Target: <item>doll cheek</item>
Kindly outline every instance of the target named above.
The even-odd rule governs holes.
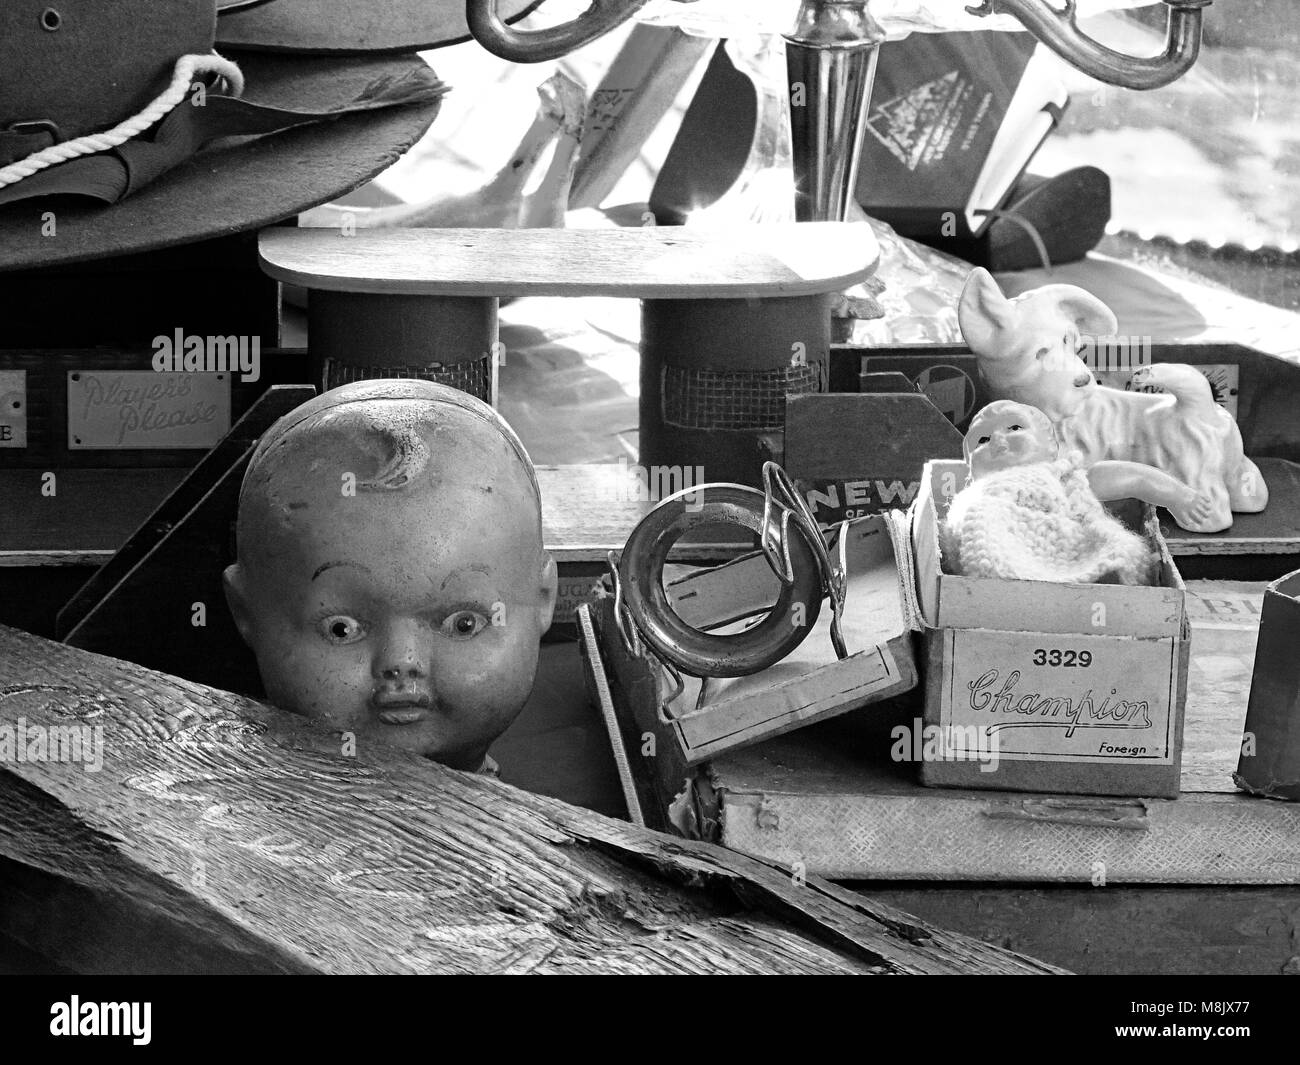
[[[465,693],[471,696],[476,692],[496,694],[513,685],[514,677],[528,674],[526,667],[532,660],[526,652],[512,641],[503,640],[492,643],[477,639],[453,643],[449,648],[439,648],[432,659],[432,679],[438,694],[450,697],[453,692]]]
[[[272,648],[263,672],[265,676],[275,678],[277,689],[293,693],[290,703],[308,713],[329,712],[333,720],[344,706],[350,709],[354,703],[364,703],[373,687],[369,677],[369,655],[352,648],[331,646],[311,633],[289,644]]]

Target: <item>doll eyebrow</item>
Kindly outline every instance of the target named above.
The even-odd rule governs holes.
[[[370,568],[355,561],[345,560],[336,560],[327,562],[318,567],[311,577],[312,582],[329,569],[345,566],[351,566],[359,569],[367,573],[371,572]]]

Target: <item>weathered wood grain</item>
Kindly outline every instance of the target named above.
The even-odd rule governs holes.
[[[239,971],[505,973],[807,973],[1048,972],[1051,967],[943,930],[829,885],[718,847],[678,840],[377,746],[344,755],[338,737],[256,702],[8,629],[0,629],[0,726],[83,726],[103,729],[103,762],[97,773],[75,762],[8,760],[0,764],[0,850],[9,891],[0,896],[0,929],[60,963],[96,971]],[[61,884],[68,904],[52,912],[41,883]]]

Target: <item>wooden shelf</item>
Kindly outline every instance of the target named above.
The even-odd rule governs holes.
[[[617,229],[427,229],[364,231],[345,237],[332,230],[269,229],[260,234],[259,249],[263,269],[276,280],[313,289],[384,294],[478,297],[539,296],[602,296],[668,299],[714,299],[813,295],[841,290],[869,276],[879,259],[879,247],[867,223],[818,222],[744,226],[722,231],[649,226]]]
[[[1278,458],[1263,458],[1256,461],[1269,487],[1270,499],[1268,507],[1259,514],[1235,514],[1233,526],[1225,532],[1210,534],[1190,533],[1177,527],[1165,515],[1161,530],[1174,556],[1188,556],[1300,554],[1300,464]]]
[[[182,468],[120,468],[114,469],[66,468],[57,470],[53,496],[42,495],[43,471],[36,469],[0,469],[0,503],[5,519],[0,524],[0,566],[99,565],[106,561],[149,516],[159,503],[179,484],[188,471]]]
[[[41,470],[0,469],[0,500],[5,504],[5,521],[0,527],[0,566],[67,565],[96,565],[106,561],[186,474],[183,469],[69,469],[58,471],[57,495],[41,496]],[[540,466],[545,542],[559,562],[604,562],[608,550],[620,551],[637,522],[655,504],[645,499],[636,478],[636,467],[620,464]],[[1256,515],[1239,515],[1229,534],[1192,535],[1166,523],[1163,529],[1173,555],[1197,557],[1300,554],[1300,464],[1277,458],[1258,461],[1273,494],[1267,511]],[[701,560],[735,553],[735,544],[718,543],[692,546],[690,556]]]
[[[4,503],[6,520],[0,527],[0,566],[95,565],[105,563],[185,476],[186,469],[68,469],[57,471],[56,496],[42,497],[40,470],[0,469],[0,500]],[[542,493],[545,544],[559,562],[605,562],[607,551],[621,549],[633,528],[654,504],[644,497],[633,466],[618,464],[540,466],[537,471]],[[736,544],[692,544],[689,557],[700,560],[735,555]]]

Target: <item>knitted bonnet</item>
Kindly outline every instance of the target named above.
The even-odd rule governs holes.
[[[1077,583],[1148,583],[1154,558],[1146,542],[1111,515],[1093,492],[1078,452],[1064,457],[997,470],[969,482],[952,501],[941,531],[945,568],[965,576]],[[1004,407],[1027,413],[1037,428],[1051,433],[1051,423],[1040,410],[1000,401],[980,413],[998,415]]]

